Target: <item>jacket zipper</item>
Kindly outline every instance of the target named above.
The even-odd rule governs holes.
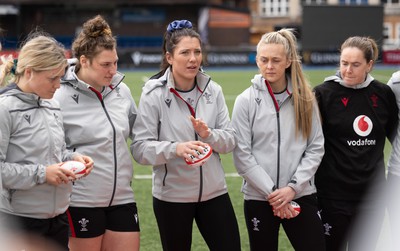
[[[117,171],[118,161],[116,157],[116,132],[115,127],[108,113],[103,100],[102,94],[92,87],[89,87],[96,95],[98,98],[106,115],[109,122],[112,127],[113,131],[113,145],[114,165],[114,181],[112,195],[108,206],[111,206],[115,195],[116,189],[117,175]]]
[[[53,135],[50,129],[49,130],[49,125],[46,119],[44,119],[46,126],[47,131],[49,132],[50,144],[51,148],[55,147],[53,145],[54,140],[53,139]],[[58,187],[56,186],[54,190],[53,189],[54,193],[53,195],[54,199],[53,202],[54,200],[53,207],[53,215],[55,215],[56,211],[57,197],[57,193]],[[40,102],[40,97],[37,101],[38,109],[40,109],[40,111],[43,111]],[[41,112],[41,115],[43,115],[43,112]],[[51,151],[49,152],[55,152],[53,151],[49,150]]]
[[[179,94],[174,88],[170,88],[170,91],[174,94],[186,104],[191,114],[195,119],[196,117],[196,112],[191,105],[186,102]],[[199,193],[198,198],[198,202],[202,201],[201,200],[203,188],[203,170],[202,166],[199,166],[200,178]],[[201,93],[201,94],[196,102],[196,104],[198,103],[203,93],[203,92],[207,87],[210,81],[208,81],[203,91],[199,89],[199,90]],[[195,139],[196,141],[198,140],[198,136],[196,132],[194,132]],[[196,87],[197,88],[198,88],[197,84]],[[197,105],[196,106],[197,108]]]
[[[280,120],[280,109],[278,104],[276,100],[271,87],[269,83],[265,80],[266,85],[269,93],[274,103],[274,105],[276,113],[277,120],[278,138],[277,157],[277,172],[276,189],[279,189],[280,187],[279,183],[280,177],[280,151],[281,139]]]

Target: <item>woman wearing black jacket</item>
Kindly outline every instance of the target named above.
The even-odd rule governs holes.
[[[374,79],[370,74],[378,55],[378,49],[374,40],[366,37],[350,37],[341,45],[340,69],[336,75],[326,78],[323,83],[315,88],[315,92],[322,117],[322,122],[325,139],[325,154],[316,175],[317,192],[325,231],[327,250],[342,250],[348,245],[349,250],[374,250],[384,215],[385,206],[379,195],[381,186],[385,183],[384,149],[386,138],[391,139],[396,129],[397,117],[397,108],[394,94],[388,86]],[[355,223],[364,221],[364,218],[369,224],[367,230],[362,235],[362,242],[356,242],[357,230],[353,230]]]

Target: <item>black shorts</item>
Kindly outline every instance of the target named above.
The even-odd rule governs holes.
[[[126,204],[107,207],[86,208],[84,207],[70,207],[67,211],[70,228],[70,237],[85,238],[91,238],[99,236],[103,234],[108,230],[119,232],[140,232],[139,221],[137,210],[136,203],[130,203]]]
[[[2,234],[22,234],[28,234],[28,236],[32,236],[36,247],[40,250],[68,250],[68,222],[66,212],[52,218],[44,219],[40,219],[18,216],[0,212],[0,222],[2,229]],[[29,238],[25,240],[21,239],[21,244],[29,244],[30,242]],[[39,248],[43,247],[43,249]]]

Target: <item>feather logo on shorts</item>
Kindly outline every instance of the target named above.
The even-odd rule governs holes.
[[[89,222],[90,221],[84,218],[82,218],[79,222],[81,225],[81,230],[79,231],[83,232],[86,231],[84,232],[88,231],[87,226],[87,225]]]
[[[360,136],[364,137],[369,135],[371,133],[373,126],[371,119],[368,116],[364,115],[360,115],[354,120],[353,124],[353,128],[356,133]]]

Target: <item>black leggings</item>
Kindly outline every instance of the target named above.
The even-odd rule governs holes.
[[[325,243],[322,223],[318,213],[317,200],[315,195],[308,195],[295,200],[301,206],[301,211],[299,215],[291,219],[281,219],[273,214],[272,208],[267,201],[245,200],[244,205],[244,210],[250,245],[250,250],[254,251],[263,250],[272,250],[270,251],[278,250],[279,230],[281,223],[289,240],[296,251],[325,251]]]
[[[222,251],[221,250],[237,251],[241,250],[240,238],[238,226],[235,214],[228,193],[210,200],[196,203],[174,203],[162,201],[153,197],[153,206],[158,225],[163,248],[164,251],[180,251],[191,250],[193,220],[195,220],[199,230],[210,250]]]
[[[368,201],[368,203],[363,203],[360,201],[344,201],[332,200],[324,198],[317,198],[321,209],[321,214],[324,226],[325,226],[325,235],[327,251],[356,251],[360,250],[365,251],[371,251],[376,250],[376,245],[378,241],[385,213],[385,202],[382,200]]]

